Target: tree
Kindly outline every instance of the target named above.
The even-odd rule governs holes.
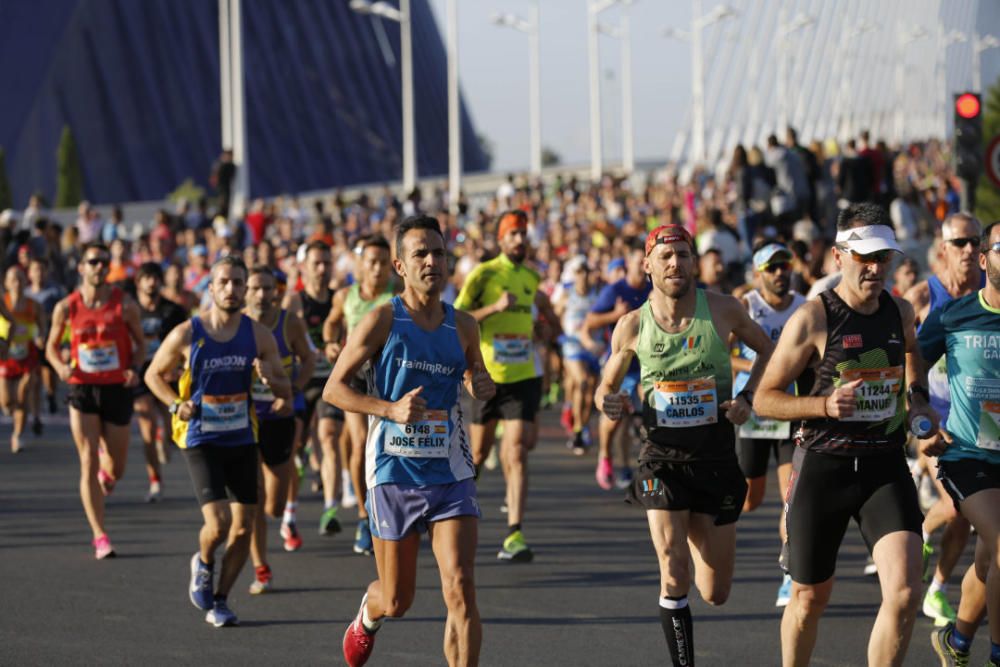
[[[989,177],[984,174],[980,177],[976,191],[976,199],[975,214],[984,222],[1000,219],[1000,191]],[[989,89],[986,96],[983,123],[983,150],[985,156],[985,147],[992,139],[1000,134],[1000,78]]]
[[[68,208],[77,206],[83,199],[83,180],[82,169],[76,144],[69,126],[64,125],[57,154],[57,190],[54,204],[56,208]]]
[[[561,156],[554,150],[549,147],[542,147],[541,162],[543,167],[549,167],[556,166],[561,164]]]
[[[5,163],[5,150],[0,146],[0,211],[12,208],[13,204],[12,196],[10,186],[7,175]]]

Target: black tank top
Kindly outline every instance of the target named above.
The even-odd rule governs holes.
[[[304,289],[300,294],[303,307],[303,314],[309,335],[314,345],[318,349],[323,350],[323,337],[322,333],[323,325],[327,318],[332,307],[332,291],[329,295],[329,297],[325,302],[316,300],[310,297]]]
[[[905,441],[905,404],[904,393],[905,343],[900,312],[891,295],[884,290],[879,297],[879,310],[868,316],[852,310],[831,288],[820,295],[827,316],[827,339],[824,354],[820,364],[803,378],[805,385],[812,384],[808,396],[828,396],[838,387],[859,378],[864,381],[856,391],[857,402],[854,416],[846,420],[820,419],[804,420],[797,435],[798,445],[810,450],[845,456],[865,456],[900,449]]]

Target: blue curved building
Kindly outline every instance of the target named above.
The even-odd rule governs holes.
[[[69,126],[76,140],[83,169],[85,197],[96,203],[160,200],[188,177],[206,187],[211,163],[221,151],[218,3],[212,0],[35,0],[0,3],[0,138],[16,206],[22,206],[36,189],[55,196],[56,153],[63,126]],[[243,0],[246,107],[251,194],[268,196],[361,183],[399,180],[402,173],[399,24],[351,12],[347,0]],[[428,0],[411,0],[418,177],[447,174],[446,54]],[[461,123],[464,171],[482,171],[489,165],[477,142],[472,122],[463,104]]]

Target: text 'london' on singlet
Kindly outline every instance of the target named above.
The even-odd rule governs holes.
[[[423,419],[417,423],[403,424],[371,415],[365,453],[365,470],[368,487],[389,483],[425,486],[451,483],[472,477],[474,473],[470,445],[465,430],[459,399],[467,363],[455,324],[455,308],[444,303],[444,321],[434,331],[425,331],[414,322],[401,297],[392,297],[393,323],[386,342],[368,370],[369,394],[394,403],[416,387],[424,387],[420,395],[426,402],[427,409]]]
[[[824,352],[819,364],[814,370],[814,379],[808,396],[829,396],[838,386],[861,379],[863,384],[855,391],[856,401],[854,414],[850,417],[837,419],[814,419],[802,421],[797,444],[809,450],[847,456],[873,455],[901,449],[906,439],[905,416],[905,341],[899,309],[891,295],[882,290],[877,311],[869,315],[859,313],[848,306],[834,290],[828,290],[819,295],[827,316],[827,338]]]
[[[639,361],[643,394],[642,426],[643,438],[640,460],[686,461],[723,460],[735,457],[733,426],[719,406],[732,397],[732,375],[729,348],[715,330],[704,289],[697,289],[695,313],[688,327],[683,332],[671,333],[664,331],[656,321],[650,301],[641,306],[636,355]]]

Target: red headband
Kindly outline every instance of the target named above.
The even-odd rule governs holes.
[[[507,213],[501,218],[498,229],[497,238],[502,239],[509,232],[518,229],[525,230],[529,227],[525,216],[514,213]]]
[[[645,245],[645,250],[647,257],[657,245],[682,241],[687,243],[693,250],[694,244],[692,238],[686,229],[679,225],[661,225],[653,230],[647,237]]]

